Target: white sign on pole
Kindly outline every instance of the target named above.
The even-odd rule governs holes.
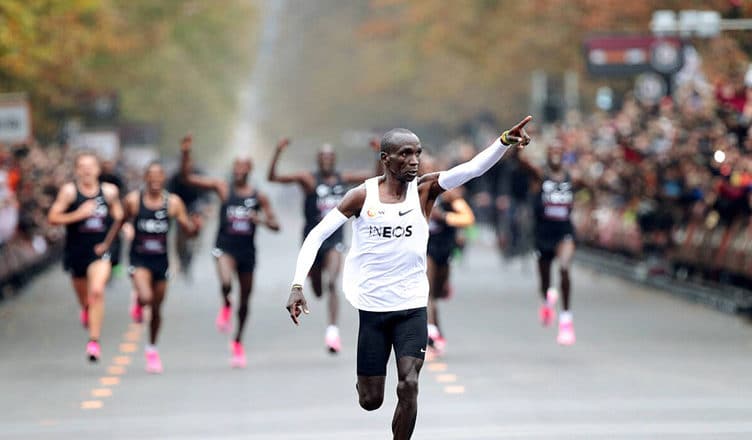
[[[29,141],[32,137],[32,124],[30,106],[24,94],[0,94],[0,143],[15,144]]]
[[[120,141],[118,133],[114,131],[93,131],[89,132],[81,132],[71,141],[71,145],[75,148],[79,149],[92,150],[103,160],[114,160],[118,159],[120,148]]]

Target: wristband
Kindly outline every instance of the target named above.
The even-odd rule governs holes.
[[[293,284],[291,288],[293,289],[298,288],[302,290],[303,286],[300,284]]]
[[[509,132],[509,130],[505,130],[500,137],[500,140],[502,144],[507,145],[507,146],[512,144],[512,143],[508,141],[507,136]]]

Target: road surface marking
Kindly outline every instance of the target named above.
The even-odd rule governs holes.
[[[99,398],[112,396],[112,390],[109,388],[94,388],[91,393],[92,397],[99,397]]]
[[[106,386],[111,386],[119,384],[120,380],[118,377],[101,377],[100,380],[101,385]]]
[[[107,368],[107,373],[114,376],[120,375],[124,374],[126,370],[125,367],[117,365],[112,365]]]
[[[99,409],[103,407],[103,402],[99,400],[87,400],[89,401],[85,401],[81,402],[81,409],[89,410],[92,409]]]
[[[449,385],[451,386],[446,386],[444,389],[445,393],[450,394],[461,394],[465,393],[465,387],[461,385]]]
[[[431,362],[433,363],[429,363],[428,368],[429,371],[434,372],[446,372],[448,367],[446,363]]]
[[[137,344],[129,342],[125,342],[127,343],[121,343],[119,347],[121,353],[134,353],[137,349]]]
[[[436,378],[437,382],[442,383],[453,383],[457,381],[457,376],[454,374],[440,374],[436,376]]]

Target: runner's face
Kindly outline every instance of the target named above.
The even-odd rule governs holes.
[[[90,184],[97,181],[100,174],[100,167],[97,158],[91,155],[84,155],[77,158],[75,169],[75,173],[77,178],[81,183]]]
[[[420,156],[422,152],[422,147],[418,144],[405,144],[395,150],[387,156],[387,168],[396,176],[398,180],[405,182],[409,182],[416,178],[418,174],[418,169],[420,162]]]
[[[326,173],[330,173],[334,170],[336,162],[336,156],[334,152],[329,151],[327,152],[319,152],[318,157],[318,165],[320,171]]]
[[[145,181],[147,189],[151,192],[159,192],[163,191],[165,178],[163,168],[159,165],[155,164],[150,166],[149,166],[145,174]]]
[[[247,180],[252,168],[252,164],[250,159],[236,159],[233,164],[233,178],[235,183],[239,185],[245,184]]]
[[[562,162],[563,148],[554,146],[549,148],[547,156],[549,166],[554,169],[558,169],[561,168]]]

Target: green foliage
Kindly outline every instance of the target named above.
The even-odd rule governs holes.
[[[205,0],[4,0],[0,4],[0,91],[26,91],[32,99],[37,135],[44,138],[53,135],[60,118],[74,111],[76,96],[83,91],[119,91],[124,118],[159,123],[164,127],[163,143],[172,146],[184,131],[194,131],[199,142],[217,145],[223,142],[237,104],[237,91],[249,73],[254,49],[256,9],[248,0],[225,0],[221,2]]]

